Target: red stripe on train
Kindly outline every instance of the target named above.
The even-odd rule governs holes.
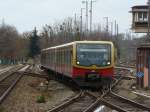
[[[73,72],[72,77],[75,77],[73,78],[77,77],[81,76],[79,77],[83,77],[88,73],[94,71],[96,72],[103,77],[113,77],[113,73],[114,69],[113,67],[111,68],[101,69],[93,70],[85,69],[81,68],[73,67]]]

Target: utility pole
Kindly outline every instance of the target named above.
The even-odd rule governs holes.
[[[148,6],[148,32],[147,35],[149,41],[150,39],[150,0],[148,0],[148,4],[147,2]]]
[[[76,30],[77,28],[77,14],[75,13],[74,20],[74,24]]]
[[[86,8],[81,8],[81,13],[80,20],[81,18],[80,23],[81,21],[80,26],[80,31],[82,35],[82,31],[83,21],[82,19],[83,9],[84,9]]]
[[[115,38],[117,34],[117,24],[115,19]]]
[[[113,36],[113,22],[111,22],[111,39]]]
[[[104,17],[106,20],[106,31],[108,34],[109,29],[108,22],[108,17]]]
[[[88,33],[88,2],[87,0],[86,3],[86,27],[87,29],[86,29]]]
[[[119,35],[119,25],[117,23],[117,39]]]
[[[116,19],[115,21],[115,34],[116,38],[118,38],[119,32],[119,26],[116,22]]]
[[[77,18],[77,14],[75,12],[75,17],[74,24],[76,25]]]
[[[90,34],[92,30],[92,16],[93,6],[93,2],[97,2],[92,0],[91,0],[90,5]]]
[[[101,32],[101,24],[99,24],[98,27],[98,32]]]
[[[118,58],[120,59],[120,53],[119,40],[119,26],[120,25],[116,24],[116,30],[117,28],[116,33],[116,38],[118,42],[117,43],[118,52],[117,53]]]
[[[86,32],[88,32],[88,0],[84,1],[81,2],[86,4]]]

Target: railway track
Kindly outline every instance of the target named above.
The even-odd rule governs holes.
[[[120,68],[116,68],[116,69],[114,73],[114,79],[111,85],[110,89],[114,88],[123,78],[127,78],[126,77],[125,75],[129,73],[130,70],[129,70],[125,68],[124,69]]]
[[[0,73],[0,81],[4,79],[10,75],[14,72],[19,70],[25,66],[14,66],[16,67],[11,67],[11,69],[6,70],[8,71],[5,70]]]
[[[49,78],[48,75],[41,75],[41,74],[28,71],[25,71],[24,74],[25,75],[29,76],[42,78],[47,79]]]
[[[109,92],[102,97],[99,102],[107,106],[120,112],[148,112],[150,111],[150,107],[147,106],[131,100],[121,96],[111,91]],[[129,70],[133,68],[131,67],[120,67],[116,68],[118,69],[120,68],[119,72],[118,70],[116,74],[121,73],[122,73],[122,70],[121,69],[131,71]],[[126,76],[121,76],[119,77],[120,79],[125,77]],[[121,80],[119,80],[114,83],[114,84],[119,82]],[[128,72],[124,72],[125,75]],[[132,80],[132,77],[128,77],[131,78]],[[90,112],[89,110],[88,112]]]
[[[126,98],[114,93],[112,91],[108,91],[106,92],[102,95],[99,97],[98,97],[94,95],[92,96],[96,98],[94,99],[98,99],[96,101],[85,110],[83,111],[79,111],[82,112],[95,112],[98,108],[99,106],[99,108],[104,106],[111,109],[111,110],[115,110],[119,112],[148,112],[150,111],[150,107],[141,104]]]
[[[150,107],[148,107],[144,105],[138,103],[130,100],[121,96],[118,95],[112,92],[111,89],[113,89],[119,82],[124,76],[121,74],[126,74],[130,72],[130,67],[129,69],[125,67],[123,70],[121,66],[121,68],[118,68],[117,72],[115,74],[119,75],[116,77],[114,83],[113,81],[109,89],[106,89],[103,93],[97,92],[88,92],[83,91],[78,94],[74,97],[61,104],[60,105],[53,108],[53,109],[46,111],[49,112],[69,112],[67,111],[74,112],[95,112],[96,109],[101,106],[102,108],[103,106],[103,105],[112,110],[115,110],[121,112],[148,112],[150,111]]]
[[[4,76],[4,78],[0,80],[0,105],[2,102],[10,92],[15,86],[19,80],[20,80],[23,75],[22,73],[17,71],[18,72],[13,72],[8,75],[7,74],[5,78]],[[25,66],[27,67],[21,68],[25,70],[26,69],[30,68],[28,67],[30,66]],[[22,71],[23,71],[23,70],[19,70]]]
[[[110,93],[111,90],[122,80],[123,76],[121,74],[123,72],[127,73],[123,70],[119,70],[114,74],[120,74],[118,75],[117,76],[116,78],[115,76],[115,79],[112,83],[109,89],[108,87],[106,90],[103,90],[101,95],[99,96],[96,95],[90,92],[87,93],[90,94],[94,97],[95,97],[96,101],[91,105],[84,111],[82,112],[96,112],[97,108],[98,109],[104,108],[104,105],[108,107],[107,108],[106,110],[107,112],[109,107],[109,110],[114,109],[116,108],[112,108],[114,107],[110,105],[106,105],[108,104],[106,103],[101,102],[104,100],[102,100],[104,96],[105,96]],[[116,109],[117,111],[117,108]]]
[[[113,81],[112,84],[108,90],[108,88],[105,90],[100,92],[96,92],[82,91],[72,98],[55,107],[50,110],[46,111],[49,112],[91,112],[95,110],[98,105],[99,103],[100,105],[101,99],[102,97],[109,93],[110,90],[109,89],[114,87],[114,86],[118,84],[119,80],[121,80],[122,77],[120,76],[121,77],[117,77],[114,83]],[[117,73],[119,74],[119,73],[123,71],[118,71]]]
[[[91,94],[90,93],[85,91],[82,91],[80,92],[74,97],[70,99],[58,106],[53,108],[54,109],[52,109],[46,112],[83,112],[91,105],[97,100],[97,97],[95,97]]]
[[[110,93],[106,95],[101,99],[101,102],[110,107],[120,112],[148,112],[150,111],[150,107],[148,107],[146,106],[133,101],[119,95],[114,93],[115,92],[110,91],[112,92],[108,92]]]
[[[122,66],[120,65],[128,67],[130,66],[131,68],[135,67],[136,63],[136,60],[131,60],[129,61],[128,59],[128,61],[124,59],[122,61],[121,59],[118,63],[119,66]]]

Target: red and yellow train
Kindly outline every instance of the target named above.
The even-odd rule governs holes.
[[[67,77],[73,80],[78,84],[81,86],[101,86],[110,84],[113,78],[114,64],[114,46],[112,42],[106,41],[76,41],[74,42],[73,42],[57,46],[44,49],[41,52],[41,67],[45,69],[47,69],[54,72],[58,75]]]

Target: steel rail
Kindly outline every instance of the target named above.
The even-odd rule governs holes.
[[[0,95],[0,105],[2,102],[10,92],[15,86],[19,80],[20,80],[23,75],[22,73],[18,78],[17,76],[17,78],[9,87],[2,95],[1,97]],[[16,73],[15,72],[15,74],[16,74]],[[18,75],[19,75],[19,74],[18,73]]]
[[[118,106],[110,103],[103,99],[101,99],[100,102],[105,105],[117,111],[122,112],[127,112],[129,111],[125,110]]]
[[[134,101],[119,95],[111,91],[110,94],[118,98],[127,102],[132,105],[134,105],[144,110],[150,111],[150,107],[147,106]]]
[[[127,111],[115,105],[111,104],[108,102],[104,100],[103,101],[103,97],[107,95],[110,91],[106,91],[106,92],[99,97],[98,97],[93,94],[89,92],[87,93],[89,94],[97,99],[93,104],[92,104],[85,110],[82,112],[91,112],[96,109],[96,107],[100,106],[98,105],[102,105],[102,104],[107,106],[120,112],[127,112]]]
[[[0,81],[1,82],[5,80],[7,78],[14,74],[18,74],[20,76],[16,78],[16,79],[6,90],[0,97],[0,105],[8,95],[10,93],[17,83],[17,81],[18,83],[21,78],[22,78],[23,74],[21,74],[18,72],[14,72],[12,73],[6,77],[4,78],[2,78],[4,79]],[[29,68],[28,66],[27,70]],[[23,68],[23,67],[22,66],[22,68]],[[21,68],[20,67],[20,69],[21,69]]]
[[[47,111],[48,112],[57,112],[64,108],[65,107],[73,103],[74,101],[75,103],[75,100],[79,99],[84,93],[82,90],[81,92],[72,98],[61,104],[60,105],[53,108]]]
[[[108,90],[104,91],[102,95],[99,97],[98,97],[94,95],[89,92],[87,93],[93,95],[93,97],[97,98],[97,100],[84,111],[82,112],[92,112],[97,106],[98,108],[98,105],[104,104],[105,105],[119,111],[120,112],[126,112],[126,111],[119,107],[112,104],[109,104],[107,101],[103,100],[103,97],[107,95],[109,92],[110,94],[111,89],[113,89],[120,81],[123,77],[121,76],[120,75],[119,79],[118,79],[112,84]]]
[[[42,75],[37,73],[29,72],[24,72],[23,74],[27,76],[37,77],[42,78],[48,79],[47,78],[49,77],[46,75]]]
[[[86,95],[90,96],[94,99],[95,99],[93,103],[91,104],[89,104],[91,105],[82,112],[90,112],[94,110],[98,105],[103,104],[114,109],[119,111],[120,112],[126,112],[126,110],[122,110],[124,109],[118,107],[118,106],[112,104],[108,104],[110,103],[104,100],[103,101],[103,97],[107,95],[110,91],[110,90],[116,86],[122,78],[122,76],[120,76],[119,79],[116,80],[110,87],[110,88],[103,92],[103,94],[99,96],[95,95],[90,92],[87,91],[83,92],[82,95],[81,94],[81,93],[69,100],[68,100],[60,105],[55,107],[50,110],[46,111],[49,112],[56,112],[61,111],[69,105],[70,105],[75,102],[78,98],[82,98],[81,97],[83,94],[84,93],[84,95]]]
[[[18,70],[23,68],[25,66],[23,66],[18,68],[14,71],[12,71],[12,73],[8,73],[9,74],[4,77],[0,79],[0,82],[4,80],[8,77],[10,76],[8,75],[11,75],[13,73],[17,73],[15,72],[18,71]],[[6,75],[7,72],[9,71],[5,72]]]
[[[99,97],[98,95],[98,97],[90,92],[86,92],[86,94],[88,94],[96,99],[96,101],[92,104],[85,110],[82,112],[92,112],[94,109],[95,108],[97,107],[101,98],[102,97],[104,96]]]

